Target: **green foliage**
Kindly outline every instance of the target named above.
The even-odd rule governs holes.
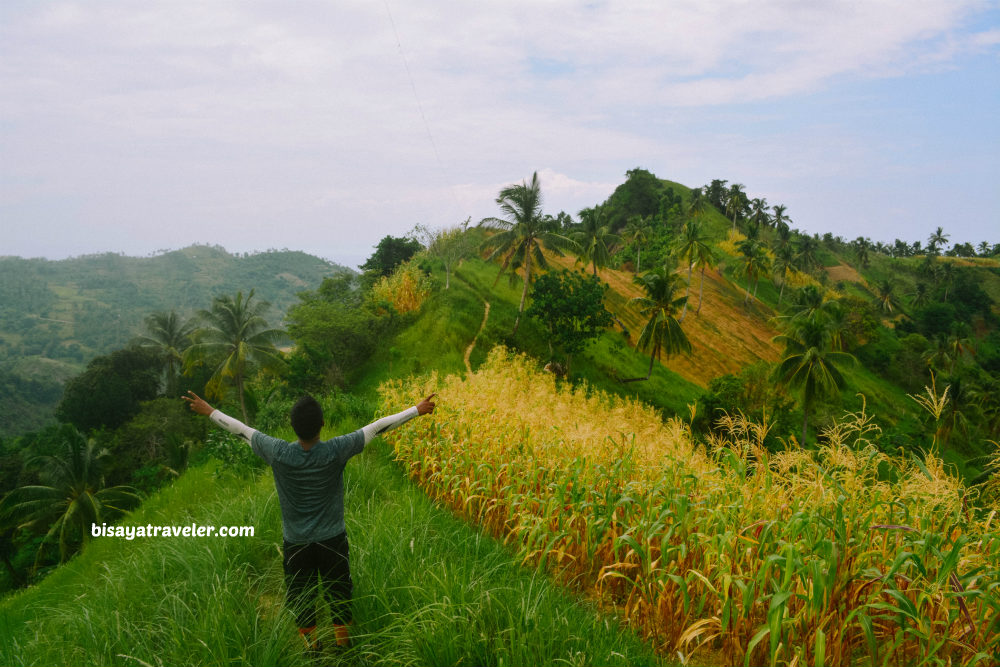
[[[603,302],[607,286],[594,276],[588,277],[576,272],[562,271],[557,274],[551,272],[538,278],[532,292],[532,302],[526,313],[537,320],[549,333],[550,355],[555,347],[565,355],[568,374],[573,356],[581,352],[607,328],[612,324],[611,314],[605,308]]]
[[[73,550],[85,547],[91,537],[91,524],[112,520],[139,503],[140,499],[130,487],[121,486],[105,487],[103,469],[110,454],[95,441],[74,430],[63,430],[64,437],[58,454],[41,456],[28,460],[25,465],[38,465],[41,484],[19,486],[7,494],[0,503],[0,518],[6,526],[15,525],[21,529],[44,535],[39,551],[39,560],[46,544],[54,542],[58,545],[60,562],[64,562]]]
[[[56,413],[60,420],[74,425],[85,432],[100,428],[116,428],[138,413],[141,402],[156,398],[160,384],[159,356],[155,351],[137,347],[130,347],[93,359],[85,371],[68,382]]]
[[[269,306],[266,302],[254,301],[255,291],[251,289],[245,300],[241,291],[234,296],[224,295],[213,298],[211,309],[199,311],[199,318],[203,326],[193,334],[194,342],[184,353],[184,362],[187,369],[212,368],[212,375],[205,389],[207,396],[223,399],[229,384],[236,388],[244,423],[249,421],[244,388],[248,375],[255,369],[274,370],[283,367],[283,360],[275,344],[285,338],[282,330],[270,328],[263,314]]]
[[[326,387],[343,387],[356,379],[356,373],[366,362],[374,350],[379,337],[385,334],[389,322],[364,307],[363,296],[356,277],[348,275],[325,279],[317,291],[299,293],[299,302],[290,308],[287,317],[288,331],[296,346],[289,359],[288,384],[299,390],[316,393]]]
[[[144,492],[148,492],[182,472],[187,464],[188,455],[194,447],[204,439],[207,429],[206,420],[193,418],[191,412],[181,400],[174,398],[158,398],[142,404],[138,413],[125,424],[112,433],[106,433],[101,436],[107,442],[111,457],[105,468],[105,474],[109,484],[129,484]],[[146,469],[141,482],[136,476],[141,469]]]
[[[781,387],[776,387],[772,381],[773,365],[765,361],[743,368],[738,374],[728,374],[712,379],[707,390],[698,400],[698,409],[693,426],[704,434],[709,431],[724,432],[716,420],[725,415],[743,415],[754,423],[771,425],[762,443],[772,450],[779,449],[779,441],[794,429],[794,404]]]
[[[542,248],[561,256],[563,250],[579,247],[575,241],[556,233],[552,219],[542,216],[542,198],[538,176],[536,171],[530,184],[526,182],[505,187],[498,195],[497,202],[502,212],[503,218],[487,218],[478,223],[484,228],[496,231],[484,241],[482,248],[492,250],[488,260],[502,259],[500,275],[509,270],[513,277],[519,269],[523,271],[523,287],[518,311],[511,334],[515,336],[525,308],[529,286],[534,277],[533,272],[548,270],[548,262],[542,252]]]
[[[371,281],[381,277],[386,277],[392,274],[396,267],[412,258],[423,247],[419,241],[412,239],[387,235],[380,240],[375,251],[360,268],[364,271],[367,279]]]

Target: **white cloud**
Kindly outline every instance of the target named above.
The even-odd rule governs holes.
[[[695,185],[722,175],[784,192],[793,178],[859,172],[873,161],[863,139],[840,126],[804,128],[801,118],[785,131],[755,132],[741,110],[746,102],[774,101],[776,106],[847,80],[895,76],[951,65],[964,55],[997,53],[1000,29],[966,26],[992,5],[969,0],[793,2],[527,2],[356,2],[331,3],[190,2],[6,4],[0,36],[0,213],[38,231],[34,248],[43,247],[59,225],[85,225],[118,233],[81,235],[81,242],[150,241],[158,249],[188,231],[209,229],[225,240],[254,229],[246,244],[282,247],[282,235],[308,240],[318,228],[325,239],[350,234],[352,244],[373,243],[386,233],[400,233],[417,222],[439,226],[495,214],[495,194],[505,185],[540,171],[548,211],[575,211],[603,200],[634,166]],[[724,129],[706,128],[705,116],[723,108],[733,115]],[[33,240],[28,234],[16,240],[26,249]]]

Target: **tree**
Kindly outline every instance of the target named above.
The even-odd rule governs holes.
[[[751,296],[750,286],[753,285],[753,295],[756,299],[757,286],[761,275],[768,272],[770,268],[770,261],[767,255],[765,245],[753,239],[747,239],[736,244],[742,255],[743,272],[747,277],[747,285],[744,303],[748,304]]]
[[[784,205],[775,205],[772,207],[773,215],[772,220],[774,228],[779,230],[783,227],[788,230],[789,226],[790,220],[786,215],[787,207]]]
[[[191,367],[207,364],[214,367],[214,371],[205,389],[207,396],[219,399],[225,397],[225,386],[230,383],[236,388],[244,422],[249,422],[245,398],[245,382],[251,367],[274,368],[284,364],[275,345],[285,333],[279,329],[270,328],[263,316],[269,304],[263,301],[252,302],[256,291],[251,290],[245,299],[241,291],[234,296],[224,295],[215,298],[210,309],[200,311],[198,316],[205,327],[195,333],[196,342],[185,353],[185,365]]]
[[[697,264],[702,268],[700,293],[699,298],[699,313],[701,306],[701,290],[704,280],[704,267],[714,262],[714,252],[708,241],[708,236],[701,226],[700,221],[695,218],[690,218],[682,229],[682,233],[677,242],[677,253],[687,263],[688,282],[686,295],[689,299],[692,280],[693,267]],[[686,299],[681,313],[680,322],[684,320],[689,300]]]
[[[157,396],[160,385],[160,360],[155,350],[133,346],[92,359],[85,371],[67,382],[62,398],[56,410],[56,415],[59,420],[73,425],[85,432],[103,427],[115,429],[138,413],[141,402],[151,400]]]
[[[468,254],[472,246],[472,242],[467,230],[469,219],[461,226],[441,229],[432,231],[419,224],[416,229],[425,237],[428,253],[443,263],[446,275],[446,282],[445,289],[450,289],[450,274],[453,267],[461,262]]]
[[[497,278],[509,269],[513,272],[520,268],[524,271],[522,293],[518,312],[511,335],[516,335],[524,309],[534,266],[544,270],[549,266],[542,252],[543,247],[562,257],[562,250],[578,247],[574,241],[550,230],[543,219],[541,210],[542,202],[539,179],[535,171],[530,184],[525,182],[508,186],[501,190],[496,201],[503,214],[503,218],[494,217],[483,219],[479,225],[497,231],[483,242],[483,249],[494,249],[488,259],[502,258],[501,270]]]
[[[297,344],[289,359],[289,384],[310,392],[321,392],[332,386],[343,386],[350,378],[352,373],[370,358],[385,321],[363,306],[363,295],[358,284],[358,278],[351,274],[341,274],[334,277],[325,278],[318,290],[299,293],[299,302],[290,307],[286,317],[289,335]]]
[[[577,231],[569,235],[580,247],[581,251],[580,260],[593,263],[593,274],[596,278],[598,266],[605,267],[610,262],[611,254],[610,248],[619,241],[619,237],[611,233],[603,211],[603,207],[599,207],[583,209],[579,213],[581,224]]]
[[[635,274],[640,273],[641,251],[642,245],[648,241],[648,224],[649,218],[643,218],[639,216],[633,216],[627,223],[622,236],[631,244],[635,244],[636,250],[636,265]]]
[[[664,352],[668,357],[672,354],[691,352],[691,345],[676,316],[687,300],[687,296],[677,296],[685,283],[679,275],[670,272],[664,267],[635,278],[635,282],[645,290],[646,297],[633,297],[629,303],[638,307],[646,322],[638,338],[637,347],[642,350],[650,349],[650,363],[647,376],[622,380],[628,382],[647,380],[651,377],[654,363]]]
[[[175,311],[153,313],[145,320],[149,336],[142,336],[137,339],[140,346],[153,349],[159,354],[165,367],[166,385],[166,396],[176,398],[179,394],[179,371],[181,367],[184,351],[190,346],[194,325],[190,320],[182,320]]]
[[[930,254],[936,254],[946,246],[950,237],[950,236],[943,233],[943,228],[939,226],[928,238],[928,243],[931,249]]]
[[[892,314],[894,308],[898,303],[895,293],[895,283],[890,279],[883,279],[876,287],[877,293],[877,297],[880,309],[887,314]]]
[[[805,235],[800,237],[798,245],[798,251],[795,258],[799,269],[806,272],[819,268],[821,265],[818,255],[819,248],[818,241],[812,236]]]
[[[422,244],[416,239],[396,237],[388,235],[380,240],[374,252],[361,267],[371,282],[380,277],[388,277],[401,264],[407,261],[423,248]]]
[[[751,220],[756,226],[764,228],[769,227],[772,221],[768,214],[768,206],[766,198],[755,198],[750,202],[751,214]]]
[[[777,381],[791,390],[800,392],[803,416],[801,443],[805,443],[808,431],[809,418],[818,400],[834,396],[845,386],[845,379],[837,366],[854,362],[854,357],[848,353],[832,351],[831,328],[823,318],[811,317],[795,324],[786,334],[775,337],[775,341],[786,345],[783,358],[776,368],[774,376]]]
[[[607,286],[593,276],[588,277],[576,272],[562,271],[558,273],[547,273],[536,279],[532,292],[532,301],[526,312],[529,316],[534,317],[547,329],[550,356],[554,355],[554,349],[559,348],[566,357],[566,371],[568,376],[574,354],[581,352],[613,322],[611,314],[604,308],[603,299]]]
[[[744,190],[745,185],[737,183],[730,186],[726,206],[726,213],[733,215],[733,231],[736,231],[736,217],[744,212],[748,203],[747,196]]]
[[[779,244],[774,253],[775,257],[772,266],[772,274],[779,286],[779,290],[778,307],[782,302],[784,289],[787,283],[788,272],[792,270],[794,258],[791,245],[787,243],[783,244]]]
[[[45,545],[54,540],[58,541],[61,563],[66,560],[77,540],[83,549],[91,538],[91,524],[99,525],[117,517],[141,501],[131,487],[119,486],[105,488],[101,467],[108,457],[107,450],[99,448],[94,439],[87,439],[73,427],[64,427],[61,431],[63,438],[61,455],[46,455],[30,459],[28,465],[39,465],[43,484],[22,486],[10,492],[0,503],[0,515],[9,516],[17,515],[21,522],[18,527],[31,530],[46,531],[38,552],[39,558]]]

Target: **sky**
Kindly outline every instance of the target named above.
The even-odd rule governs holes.
[[[940,225],[954,242],[1000,242],[1000,0],[753,0],[662,0],[654,2],[342,0],[336,2],[122,1],[56,2],[5,0],[0,5],[0,254],[57,259],[107,251],[140,256],[203,242],[241,253],[289,247],[356,268],[384,235],[403,236],[417,224],[438,229],[499,214],[495,199],[501,188],[540,175],[545,213],[572,213],[604,201],[636,166],[693,188],[717,179],[744,184],[748,195],[786,206],[794,228],[882,242],[925,240]]]

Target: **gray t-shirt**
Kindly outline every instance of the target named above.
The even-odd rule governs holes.
[[[364,432],[360,430],[320,442],[306,452],[297,441],[293,443],[258,432],[252,434],[250,443],[253,451],[271,466],[279,499],[282,516],[284,540],[295,545],[322,541],[345,532],[343,471],[349,459],[362,451],[365,445]]]

